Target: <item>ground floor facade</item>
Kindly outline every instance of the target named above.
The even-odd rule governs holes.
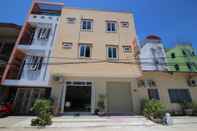
[[[51,97],[55,100],[55,104],[57,108],[58,106],[57,112],[63,113],[64,114],[68,114],[74,112],[84,112],[92,114],[96,113],[95,112],[98,108],[98,103],[103,95],[104,99],[105,109],[105,112],[113,114],[130,114],[137,111],[137,109],[135,105],[136,102],[134,102],[136,97],[134,92],[137,88],[136,79],[132,78],[133,79],[127,78],[87,78],[71,77],[69,78],[65,77],[64,81],[60,83],[55,83],[51,84],[53,85],[51,93]]]
[[[85,114],[94,114],[98,109],[99,102],[103,101],[106,113],[111,114],[117,114],[121,115],[123,114],[132,115],[141,114],[141,104],[142,100],[146,98],[151,99],[156,99],[160,101],[165,106],[168,111],[176,111],[180,110],[180,101],[197,102],[197,85],[194,84],[197,79],[194,74],[182,73],[153,72],[143,72],[142,77],[138,78],[117,78],[107,77],[103,78],[99,77],[71,77],[61,76],[61,79],[55,81],[51,79],[50,86],[51,87],[4,87],[3,91],[5,95],[9,96],[8,98],[13,100],[14,112],[20,114],[27,114],[32,112],[30,110],[35,100],[41,98],[50,98],[54,101],[53,110],[54,113],[64,115],[76,113]],[[187,80],[192,79],[194,82],[192,86]]]
[[[165,106],[168,111],[179,111],[181,110],[180,103],[184,101],[187,102],[197,102],[197,86],[195,83],[197,79],[196,75],[195,74],[187,73],[183,73],[155,72],[143,72],[143,73],[142,77],[138,79],[138,93],[137,91],[138,97],[136,98],[140,100],[137,101],[139,101],[144,98],[155,99],[159,100]],[[192,86],[190,82],[194,81]]]

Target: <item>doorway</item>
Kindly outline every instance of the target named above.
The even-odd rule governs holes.
[[[87,112],[91,112],[92,98],[92,83],[90,82],[76,81],[72,81],[74,82],[67,82],[66,87],[65,95],[64,106],[64,111],[65,113],[74,112],[78,113]]]

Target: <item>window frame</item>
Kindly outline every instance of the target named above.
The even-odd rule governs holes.
[[[118,29],[118,22],[116,21],[106,21],[106,28],[105,29],[107,33],[117,33]],[[113,30],[113,28],[112,24],[114,24],[114,29],[116,30]],[[108,25],[110,24],[110,30],[107,29],[109,29]]]
[[[147,90],[149,99],[154,100],[152,99],[156,100],[160,100],[160,96],[159,91],[158,89],[150,89],[150,88]],[[155,93],[157,94],[154,94]]]
[[[108,60],[115,60],[119,59],[119,50],[118,45],[107,45],[106,48],[106,54],[107,52],[106,56]],[[112,52],[111,56],[113,57],[109,57],[109,48],[113,49],[111,50]],[[116,50],[116,57],[114,57],[114,53],[113,52],[115,48]]]
[[[170,102],[173,103],[178,103],[186,101],[188,102],[192,102],[192,97],[190,92],[189,89],[168,89],[168,93]],[[188,96],[187,95],[188,98],[187,99],[183,98],[186,97],[187,94]],[[177,93],[175,94],[171,94],[173,93],[175,92]],[[186,94],[180,94],[183,93],[183,92]],[[177,90],[179,92],[176,92]],[[185,93],[184,91],[185,91],[186,91]]]
[[[80,26],[80,30],[83,32],[93,32],[93,19],[81,19]],[[88,29],[88,24],[86,23],[90,22],[90,29]],[[82,28],[84,27],[84,23],[82,22],[86,22],[85,25],[86,28]]]
[[[92,45],[90,44],[80,43],[79,46],[78,51],[79,49],[78,54],[79,58],[86,58],[87,59],[92,57]],[[82,57],[81,54],[81,47],[84,46],[85,48],[83,55]],[[88,46],[90,50],[89,49],[90,53],[89,51],[89,57],[86,56],[86,52]]]

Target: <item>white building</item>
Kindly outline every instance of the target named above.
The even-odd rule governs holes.
[[[140,43],[140,56],[141,69],[144,71],[163,71],[167,70],[166,61],[166,55],[164,47],[162,41],[158,36],[151,35],[147,37],[146,37],[144,41]]]

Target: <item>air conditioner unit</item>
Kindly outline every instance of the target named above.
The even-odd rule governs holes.
[[[197,85],[197,81],[193,79],[188,79],[187,82],[190,87],[196,87]]]

